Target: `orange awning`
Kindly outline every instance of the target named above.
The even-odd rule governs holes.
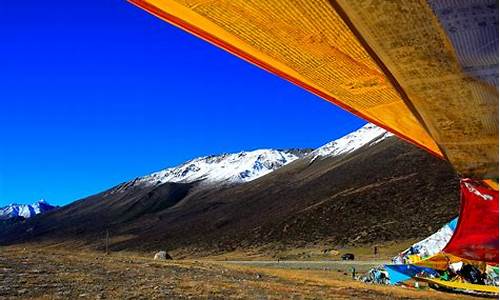
[[[317,95],[369,121],[382,127],[438,156],[447,158],[462,175],[475,178],[498,178],[498,71],[496,71],[496,81],[486,74],[491,64],[495,64],[488,45],[477,51],[462,47],[461,41],[471,37],[490,36],[492,28],[489,20],[470,29],[458,27],[449,38],[453,28],[444,12],[451,7],[429,6],[428,1],[374,1],[278,0],[261,1],[253,0],[130,0],[131,2],[170,23],[185,30],[254,64],[292,82]],[[452,15],[467,18],[466,10],[458,10]],[[494,8],[486,7],[482,13],[486,19]],[[498,6],[496,6],[496,21],[498,25]],[[498,66],[498,46],[495,53]],[[454,1],[456,7],[462,1]]]

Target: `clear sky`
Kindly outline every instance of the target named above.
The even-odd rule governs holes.
[[[317,147],[362,126],[365,122],[281,79],[169,25],[122,0],[54,1],[1,1],[0,6],[0,206],[13,202],[28,203],[44,198],[51,203],[62,205],[103,190],[121,182],[170,166],[198,156],[263,148]]]

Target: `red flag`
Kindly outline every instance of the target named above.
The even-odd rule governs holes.
[[[487,186],[470,179],[463,179],[461,182],[461,209],[457,226],[453,236],[449,242],[443,250],[443,252],[455,255],[461,258],[498,264],[499,242],[499,193]]]

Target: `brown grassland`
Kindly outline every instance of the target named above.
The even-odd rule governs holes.
[[[39,247],[33,246],[0,247],[0,299],[199,299],[464,299],[473,297],[461,295],[445,293],[432,290],[372,285],[353,280],[347,272],[347,265],[338,269],[297,269],[261,266],[250,264],[227,261],[228,257],[217,260],[213,258],[190,260],[155,261],[144,254],[117,252],[106,255],[101,252],[64,250],[51,247]]]

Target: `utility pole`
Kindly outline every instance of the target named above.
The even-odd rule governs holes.
[[[105,247],[106,256],[107,255],[109,255],[109,231],[107,228],[106,232]]]

